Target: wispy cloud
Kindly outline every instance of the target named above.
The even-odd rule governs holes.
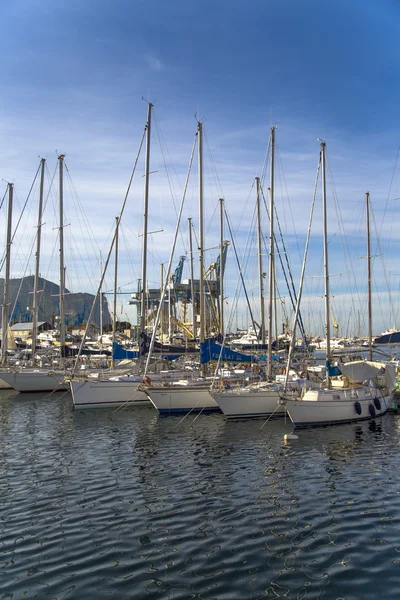
[[[151,53],[149,53],[145,55],[145,61],[148,67],[154,71],[161,71],[165,69],[165,65],[163,63],[158,57]]]

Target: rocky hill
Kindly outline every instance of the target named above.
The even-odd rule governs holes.
[[[11,322],[27,322],[32,321],[34,275],[18,279],[11,279],[9,297],[10,304],[8,314]],[[65,317],[66,325],[77,326],[87,321],[94,299],[93,294],[83,293],[72,293],[66,290],[65,295]],[[56,323],[56,318],[59,314],[59,285],[39,277],[39,312],[38,317],[39,321],[47,321],[52,324]],[[111,319],[106,298],[103,295],[103,324],[111,323]],[[100,303],[97,302],[91,321],[97,325],[100,325]],[[4,289],[4,279],[0,277],[0,303],[2,305]]]

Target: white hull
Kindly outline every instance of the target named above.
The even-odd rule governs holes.
[[[26,370],[11,372],[1,372],[0,376],[6,383],[19,392],[47,392],[67,390],[69,389],[69,384],[64,381],[64,373],[44,370]]]
[[[132,405],[139,406],[152,406],[144,391],[138,389],[140,384],[134,381],[110,380],[104,381],[82,381],[76,380],[70,382],[70,386],[75,409],[88,408],[118,408]]]
[[[381,416],[387,412],[392,398],[391,394],[380,398],[375,390],[361,389],[355,390],[320,390],[307,393],[303,399],[293,400],[286,400],[286,407],[294,426],[319,425],[334,424],[371,419]]]
[[[185,386],[181,387],[175,386],[169,387],[158,387],[160,388],[151,387],[146,390],[147,395],[160,414],[182,413],[206,411],[219,411],[219,407],[215,400],[211,397],[208,387]]]
[[[0,379],[0,390],[3,389],[13,389],[11,385],[2,379]]]
[[[212,392],[213,397],[226,417],[229,418],[269,417],[273,412],[277,416],[282,416],[285,410],[283,406],[279,404],[280,398],[278,390],[254,389],[244,389],[237,390],[229,390],[222,392]]]

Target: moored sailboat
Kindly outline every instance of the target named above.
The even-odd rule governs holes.
[[[386,413],[389,407],[395,383],[395,368],[393,364],[372,362],[372,347],[371,284],[369,230],[369,194],[367,194],[367,231],[368,245],[367,249],[368,273],[369,325],[370,361],[357,361],[340,366],[340,371],[331,366],[330,323],[330,301],[328,255],[327,222],[326,177],[326,142],[321,142],[322,191],[323,211],[325,304],[326,350],[326,380],[324,389],[308,390],[301,398],[293,399],[285,396],[283,400],[292,422],[296,426],[333,424],[370,419],[380,416]],[[340,372],[344,374],[344,378],[334,379]]]

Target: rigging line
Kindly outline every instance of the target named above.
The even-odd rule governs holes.
[[[383,257],[383,252],[381,246],[380,238],[380,234],[378,234],[374,211],[372,209],[371,202],[370,205],[370,211],[372,214],[372,218],[375,232],[377,237],[376,241],[376,245],[378,249],[378,252],[381,258],[382,265],[386,284],[389,294],[390,311],[393,315],[394,322],[396,322],[396,317],[392,300],[392,295],[389,281],[387,271],[386,264]],[[384,317],[381,309],[381,317],[384,318]]]
[[[238,256],[235,242],[231,226],[230,220],[228,216],[227,212],[224,205],[224,210],[228,227],[231,237],[235,255],[239,271],[239,275],[242,283],[249,311],[251,320],[253,325],[254,331],[257,331],[254,318],[246,288],[241,267]]]
[[[17,232],[23,215],[31,194],[40,170],[40,163],[39,165],[30,188],[26,199],[18,220],[11,238],[11,244],[13,243],[15,236]],[[4,265],[5,259],[5,255],[3,255],[2,262],[1,260],[0,270],[2,270]]]
[[[93,313],[103,284],[103,282],[114,246],[117,235],[117,230],[116,228],[113,237],[105,263],[96,294],[87,320],[87,324],[78,351],[75,362],[73,366],[72,372],[75,373],[84,343],[85,343]],[[146,122],[135,161],[122,205],[119,215],[118,224],[122,216],[127,202],[127,201],[136,169],[143,144],[146,134],[148,124]]]
[[[170,165],[173,165],[169,168],[171,169],[176,180],[176,183],[179,188],[179,197],[182,193],[182,187],[175,165],[174,161],[173,161],[167,145],[162,131],[159,125],[157,117],[157,111],[154,106],[153,112],[153,116],[157,131],[159,139],[161,152],[165,152],[169,160]],[[174,196],[178,195],[174,191]],[[172,177],[171,182],[172,184]]]
[[[8,190],[8,186],[7,184],[5,192],[0,204],[0,210],[3,206],[3,204],[5,199],[7,195]]]
[[[177,238],[179,232],[180,222],[184,205],[192,167],[196,147],[197,135],[197,131],[196,131],[189,163],[189,166],[183,193],[178,217],[176,225],[174,238],[164,282],[163,285],[163,290],[161,296],[153,329],[144,370],[144,377],[148,370],[154,345],[158,325],[160,318],[161,312],[163,309],[164,300],[169,282],[172,262],[173,261]]]
[[[216,185],[218,192],[219,197],[224,198],[224,194],[220,180],[218,174],[213,156],[210,145],[208,141],[208,137],[206,133],[203,133],[203,138],[205,142],[205,145],[207,149],[210,160],[211,165],[211,169],[213,173],[215,179]]]
[[[267,149],[266,151],[260,179],[260,184],[262,185],[265,179],[268,168],[270,162],[269,158],[271,149],[271,136],[270,134]]]
[[[49,198],[53,191],[53,188],[54,180],[58,171],[58,165],[56,161],[56,163],[52,178],[46,162],[45,165],[45,170],[47,177],[48,186],[48,190],[46,196],[44,200],[43,210],[43,214],[45,214]]]
[[[398,161],[400,150],[400,145],[398,146],[395,162],[393,168],[392,174],[389,187],[388,194],[387,196],[383,214],[382,216],[382,220],[380,229],[379,234],[379,238],[381,235],[383,226],[385,218],[387,208],[389,199],[391,192],[393,181]]]
[[[85,225],[89,234],[89,238],[91,241],[91,249],[94,254],[98,255],[100,248],[93,243],[96,238],[91,227],[90,222],[84,210],[83,206],[69,170],[67,163],[64,160],[64,165],[67,175],[68,183],[78,210],[79,209],[83,219],[78,219],[79,228],[81,232],[82,237],[85,243],[85,248],[87,248],[86,244],[87,236],[83,230],[83,225]]]
[[[169,170],[167,166],[167,162],[165,156],[164,147],[165,143],[158,122],[157,118],[154,118],[155,125],[161,153],[169,187],[173,204],[176,217],[178,216],[178,213],[176,203],[176,193],[173,184],[172,179],[170,176]],[[182,231],[179,233],[182,243],[183,247],[185,248]],[[166,149],[166,153],[169,155],[168,149]]]
[[[256,206],[254,206],[252,219],[244,251],[243,266],[242,270],[246,273],[247,268],[250,257],[249,251],[250,247],[250,239],[255,236],[251,233],[253,230],[253,224],[255,219],[256,211]],[[228,320],[228,330],[233,323],[233,316],[236,308],[238,310],[239,301],[238,296],[240,284],[241,282],[244,288],[244,285],[239,274],[239,277],[237,281],[233,305],[232,306],[231,314]],[[225,211],[226,216],[227,214],[226,205],[224,203]]]
[[[237,225],[237,228],[241,227],[244,215],[248,213],[247,208],[249,201],[250,197],[252,194],[255,184],[255,179],[254,179],[249,191],[248,195],[244,204],[243,210]]]
[[[283,263],[282,254],[279,250],[279,246],[277,237],[274,232],[274,241],[285,280],[287,287],[290,299],[293,309],[295,308],[297,297],[294,283],[288,258],[288,254],[284,243],[282,231],[280,225],[279,219],[275,205],[274,210],[280,234],[281,244],[282,242],[284,253],[291,284],[290,286],[287,276],[286,270]],[[305,340],[305,331],[304,326],[301,315],[299,312],[299,327]],[[264,205],[267,213],[268,218],[270,218],[269,212],[266,201],[262,186],[260,186],[262,196],[264,201]],[[266,247],[266,242],[263,237],[264,246]],[[266,248],[267,252],[270,251]]]
[[[160,255],[156,256],[156,255],[149,247],[148,249],[148,254],[157,264],[161,264]],[[138,234],[131,229],[126,223],[124,223],[125,227],[129,233],[130,232],[138,241],[140,239]],[[149,237],[152,234],[148,233]],[[133,265],[132,261],[130,259],[131,264]],[[124,239],[126,239],[125,236]]]
[[[299,259],[302,260],[298,237],[296,227],[295,221],[289,194],[284,171],[283,166],[279,144],[279,142],[275,141],[275,149],[277,160],[280,166],[279,173],[280,176],[283,180],[286,198],[287,198],[289,206],[289,210],[291,217],[293,230],[295,234],[297,251],[298,251]]]
[[[321,164],[322,154],[320,150],[320,154],[314,185],[312,204],[308,228],[303,260],[302,273],[300,279],[299,293],[297,298],[292,330],[292,336],[291,345],[289,349],[289,353],[287,369],[287,375],[288,377],[290,363],[295,341],[295,331],[297,322],[300,324],[298,317],[301,317],[300,312],[300,305],[302,293],[305,271],[306,260],[308,255],[309,243],[311,235],[311,228],[317,192],[317,189]],[[306,336],[304,331],[303,336],[304,341],[306,344]],[[285,389],[287,385],[287,378],[285,384]]]
[[[357,286],[356,276],[353,263],[350,261],[350,269],[348,263],[348,259],[350,256],[350,251],[347,239],[344,233],[343,220],[336,192],[330,161],[328,153],[326,153],[327,159],[327,164],[330,177],[332,193],[334,201],[334,205],[338,223],[338,231],[340,235],[340,240],[343,252],[346,269],[346,272],[352,273],[352,281],[349,273],[348,278],[348,283],[351,296],[351,305],[355,311],[355,304],[353,295],[357,296],[359,304],[361,303],[360,293]],[[333,237],[337,236],[336,232]],[[355,288],[352,285],[354,282]]]
[[[13,315],[17,305],[19,297],[25,277],[26,277],[26,272],[28,269],[28,265],[30,257],[31,258],[35,244],[35,237],[32,242],[30,251],[28,256],[28,260],[26,261],[25,270],[23,273],[22,277],[20,278],[20,282],[17,293],[15,297],[14,304],[12,310],[10,314],[10,319],[12,315]]]

